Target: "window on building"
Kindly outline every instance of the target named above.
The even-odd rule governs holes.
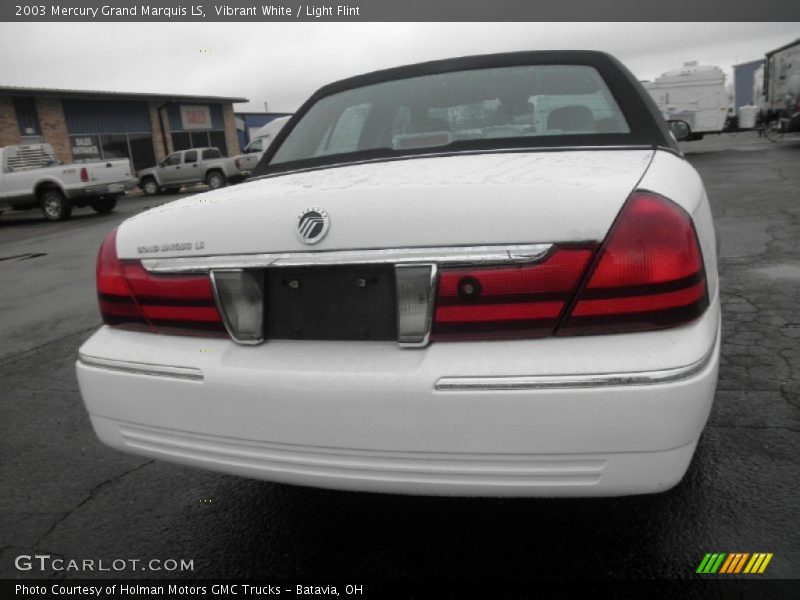
[[[21,137],[28,137],[39,136],[41,133],[37,110],[34,98],[30,97],[15,97],[12,99],[14,107]]]
[[[189,149],[193,147],[191,141],[190,134],[186,132],[173,132],[172,137],[173,147],[176,151]]]
[[[204,147],[209,145],[208,142],[208,131],[191,131],[191,138],[192,148]]]
[[[100,145],[99,136],[93,135],[70,136],[72,156],[76,162],[83,162],[102,159],[102,155]]]
[[[71,145],[73,157],[76,162],[96,160],[129,159],[135,171],[152,166],[156,163],[153,142],[152,124],[147,102],[130,100],[97,100],[64,98],[61,102]]]
[[[194,148],[211,147],[219,148],[220,152],[223,156],[227,156],[227,148],[224,130],[201,130],[199,131],[174,131],[172,134],[173,149],[176,151]]]
[[[125,134],[101,135],[100,137],[100,141],[103,159],[120,158],[130,158],[130,152],[128,146],[127,136]]]
[[[150,167],[156,164],[156,159],[153,144],[153,139],[151,134],[137,134],[128,134],[128,139],[131,155],[131,160],[135,171]]]
[[[216,148],[210,148],[203,151],[202,155],[203,160],[207,160],[221,158],[222,156],[221,152]]]
[[[227,150],[227,146],[224,131],[209,131],[209,146],[219,148],[224,157],[228,155]]]
[[[153,146],[153,138],[151,133],[128,133],[126,134],[77,135],[70,135],[70,141],[73,158],[75,162],[83,162],[127,158],[131,161],[134,171],[154,166],[156,162]]]

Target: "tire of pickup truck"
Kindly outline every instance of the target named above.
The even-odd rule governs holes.
[[[60,190],[51,188],[44,191],[39,197],[41,210],[45,218],[50,221],[63,221],[70,217],[72,210],[72,206],[64,196]]]
[[[103,197],[91,201],[90,204],[91,208],[96,212],[100,214],[107,214],[113,211],[116,205],[117,201],[117,197]]]
[[[224,187],[226,183],[225,177],[220,171],[214,171],[209,173],[206,179],[206,182],[210,189],[215,190]]]
[[[160,192],[160,187],[155,179],[151,178],[148,178],[141,182],[141,188],[145,195],[151,196],[156,195]]]

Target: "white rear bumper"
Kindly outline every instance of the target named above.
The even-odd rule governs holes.
[[[81,390],[98,436],[106,443],[122,450],[234,474],[282,482],[347,489],[426,494],[564,496],[617,495],[663,491],[675,485],[684,474],[710,410],[717,379],[719,307],[717,299],[699,322],[670,331],[610,336],[504,342],[436,343],[422,350],[399,349],[395,343],[279,341],[246,348],[225,340],[170,337],[102,328],[82,347],[77,369]],[[659,383],[620,386],[618,378],[574,388],[530,385],[556,375],[577,381],[590,375],[623,373]],[[435,389],[442,377],[468,381],[519,377],[528,384],[524,389]],[[680,373],[687,376],[663,378],[663,372]]]

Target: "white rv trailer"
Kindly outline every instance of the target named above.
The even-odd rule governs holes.
[[[654,100],[666,119],[683,120],[689,124],[694,139],[700,139],[704,133],[719,133],[726,129],[727,122],[731,108],[731,101],[725,85],[725,74],[720,67],[700,65],[695,61],[684,63],[682,68],[669,71],[659,76],[653,82],[647,81],[642,83]]]
[[[800,37],[797,40],[767,53],[766,58],[766,67],[763,73],[762,93],[763,97],[761,103],[763,122],[777,124],[778,129],[782,132],[795,132],[800,131]]]
[[[753,104],[762,111],[765,111],[767,108],[766,91],[764,86],[765,64],[763,64],[755,70],[753,74],[753,86],[752,88]]]

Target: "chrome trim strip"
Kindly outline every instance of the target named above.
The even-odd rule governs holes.
[[[426,347],[430,342],[430,338],[433,322],[435,305],[439,274],[439,268],[438,264],[433,264],[431,268],[429,294],[428,314],[427,316],[426,331],[423,340],[419,343],[417,347]],[[509,254],[512,254],[510,250]]]
[[[436,382],[434,390],[449,392],[482,391],[520,391],[548,389],[584,388],[618,386],[650,385],[676,382],[690,377],[704,370],[712,359],[718,346],[719,332],[715,340],[705,355],[697,361],[686,366],[663,370],[622,373],[606,373],[575,375],[507,376],[443,377]]]
[[[213,269],[232,269],[346,265],[435,263],[439,265],[466,264],[476,265],[485,264],[514,264],[535,262],[544,258],[551,250],[553,244],[515,244],[503,245],[432,247],[294,252],[189,257],[151,258],[140,261],[145,269],[153,273],[193,273],[206,272]]]
[[[79,354],[79,362],[87,366],[100,368],[132,374],[166,377],[196,381],[203,381],[204,377],[202,371],[196,368],[154,364],[108,359],[91,356],[83,354]]]

